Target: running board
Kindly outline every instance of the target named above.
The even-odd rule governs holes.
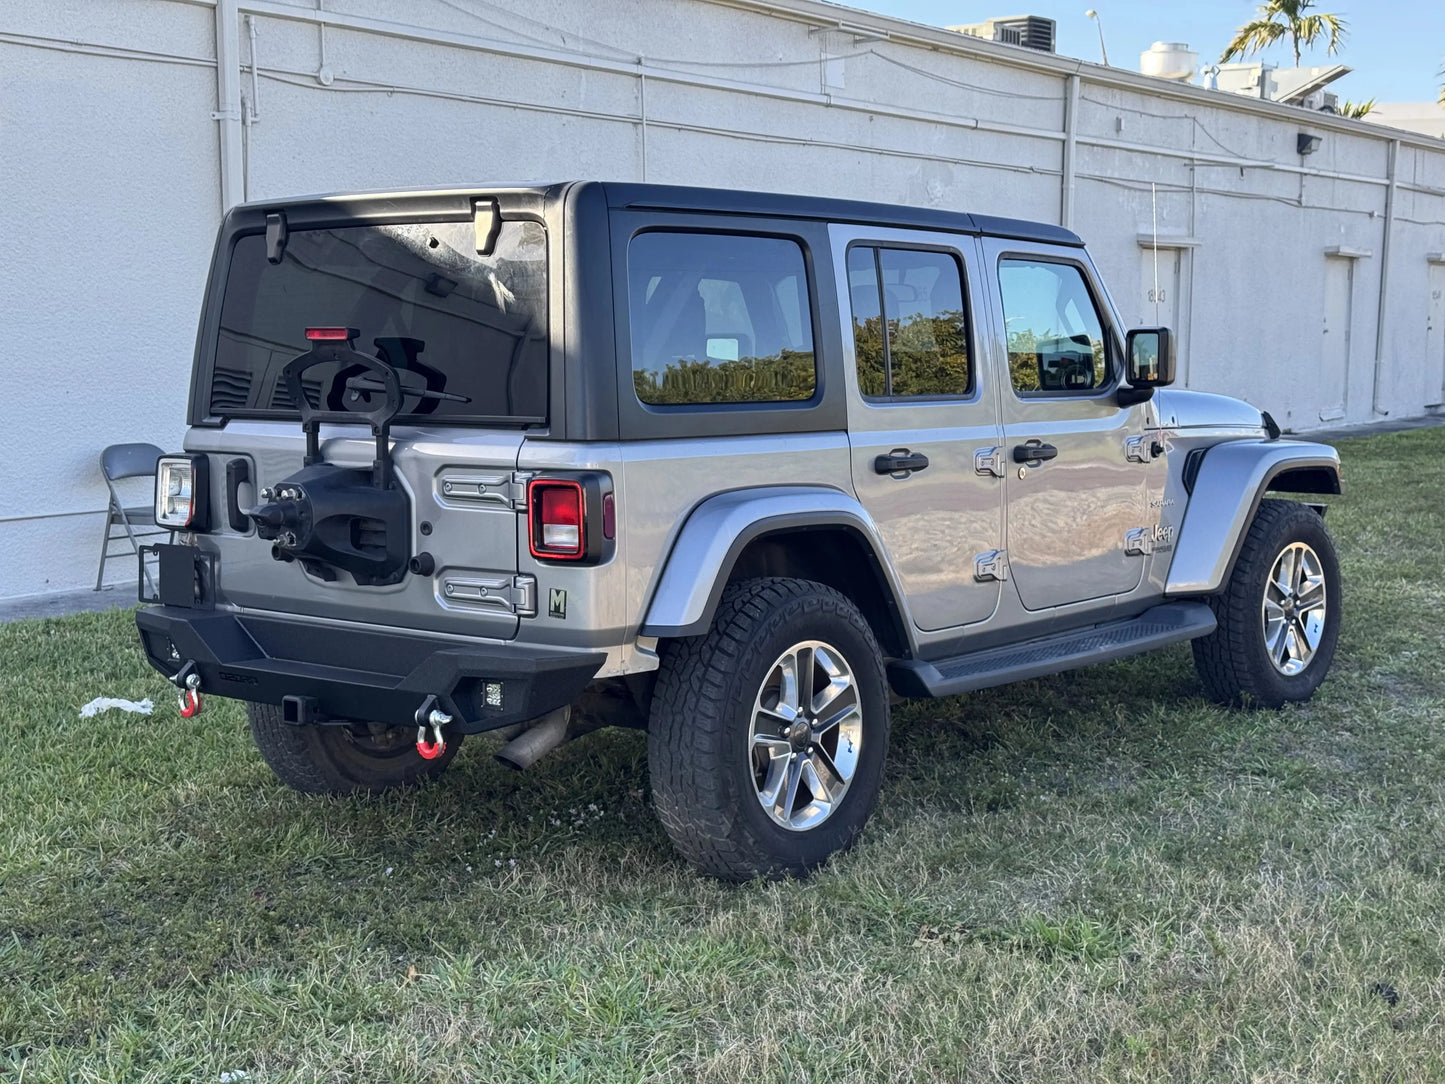
[[[949,696],[1058,673],[1086,665],[1110,661],[1209,634],[1217,627],[1211,607],[1201,602],[1183,601],[1159,605],[1132,619],[1090,627],[940,660],[897,660],[888,665],[888,673],[893,690],[906,697]]]

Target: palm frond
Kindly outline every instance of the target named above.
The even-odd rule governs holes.
[[[1294,25],[1294,34],[1298,41],[1310,47],[1323,36],[1328,35],[1327,53],[1333,55],[1338,51],[1347,33],[1347,25],[1341,17],[1334,14],[1322,13],[1303,17]]]
[[[1375,109],[1376,99],[1372,98],[1360,103],[1355,103],[1347,100],[1338,107],[1337,113],[1342,116],[1353,119],[1364,119]]]
[[[1286,34],[1286,27],[1282,24],[1266,19],[1258,19],[1242,25],[1221,55],[1219,63],[1227,63],[1259,51],[1279,41]]]

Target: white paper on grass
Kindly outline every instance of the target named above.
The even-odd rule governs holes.
[[[102,712],[113,708],[128,712],[148,715],[152,713],[154,705],[148,697],[138,702],[119,698],[103,697],[97,697],[82,707],[79,714],[81,718],[90,718]]]

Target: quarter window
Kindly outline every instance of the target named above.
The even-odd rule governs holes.
[[[867,398],[886,398],[966,395],[971,390],[972,379],[960,265],[953,255],[936,251],[855,246],[849,250],[847,262],[852,311],[856,366],[860,392]]]
[[[807,273],[801,245],[790,239],[739,235],[654,231],[634,236],[628,251],[629,310],[633,379],[637,397],[649,406],[804,401],[814,397],[817,381]]]
[[[999,263],[1000,290],[1005,321],[1010,374],[1014,389],[1020,392],[1088,392],[1108,383],[1109,365],[1102,323],[1080,268],[1071,264],[1006,258]]]

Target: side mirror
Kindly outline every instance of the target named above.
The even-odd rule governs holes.
[[[1175,339],[1169,328],[1135,328],[1127,333],[1125,379],[1130,386],[1136,389],[1150,389],[1171,385],[1175,381],[1176,361]]]

